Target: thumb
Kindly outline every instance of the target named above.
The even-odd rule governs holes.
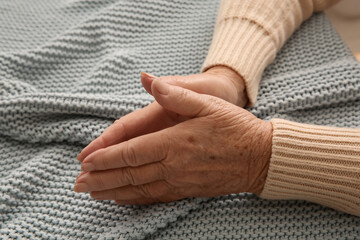
[[[144,72],[139,73],[141,74],[141,81],[143,86],[148,93],[152,95],[151,88],[151,87],[153,80],[157,78],[157,77],[151,74]]]
[[[213,97],[207,95],[199,94],[187,89],[177,86],[171,85],[165,82],[158,79],[155,79],[152,84],[151,88],[152,94],[155,98],[158,103],[166,109],[184,116],[191,117],[196,117],[205,116],[210,114],[216,110],[211,110],[210,106]]]
[[[152,95],[151,87],[152,83],[155,79],[158,79],[169,84],[174,85],[188,89],[194,91],[198,93],[208,94],[214,96],[220,97],[226,100],[225,96],[222,97],[223,93],[225,92],[223,82],[211,76],[205,76],[201,74],[195,74],[183,76],[167,76],[157,77],[151,74],[145,72],[141,72],[141,80],[142,84],[146,91]]]

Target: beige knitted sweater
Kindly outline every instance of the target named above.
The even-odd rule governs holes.
[[[341,211],[360,216],[360,129],[339,128],[302,124],[279,119],[272,119],[273,131],[272,152],[269,169],[264,188],[260,196],[269,199],[293,199],[306,200],[328,206]],[[249,100],[251,106],[255,103],[261,76],[266,66],[274,60],[276,54],[289,37],[302,22],[311,16],[314,11],[321,11],[337,2],[337,0],[222,0],[212,43],[209,52],[202,68],[202,72],[216,65],[224,65],[236,71],[244,79]]]

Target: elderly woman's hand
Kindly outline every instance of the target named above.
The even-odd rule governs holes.
[[[178,86],[194,91],[198,93],[206,94],[218,97],[225,100],[238,106],[243,107],[247,104],[248,100],[246,92],[244,80],[234,71],[227,67],[223,66],[216,66],[209,69],[205,72],[200,74],[195,74],[184,76],[167,76],[158,78],[159,80],[164,81],[172,85]],[[146,73],[142,73],[141,81],[145,89],[151,94],[151,83],[156,77]]]
[[[189,118],[181,116],[165,109],[155,101],[153,103],[143,108],[133,112],[119,119],[115,123],[105,130],[103,134],[93,141],[85,148],[81,152],[78,156],[78,160],[81,162],[90,154],[98,149],[105,148],[136,137],[154,132],[173,126]],[[168,76],[157,78],[159,80],[191,90],[200,93],[215,96],[237,105],[241,107],[245,106],[248,100],[243,79],[234,71],[224,66],[216,66],[203,73],[184,76]],[[153,81],[156,77],[143,72],[141,80],[144,87],[151,95],[151,86]]]
[[[150,91],[161,106],[169,111],[189,119],[174,126],[152,133],[144,135],[97,150],[88,155],[82,162],[83,173],[78,177],[75,188],[76,192],[91,192],[91,196],[97,199],[110,199],[115,200],[120,204],[146,204],[156,202],[166,202],[189,197],[208,197],[243,192],[252,192],[257,194],[261,192],[266,177],[271,151],[272,125],[257,118],[247,111],[241,108],[215,97],[197,93],[180,87],[167,84],[159,80],[154,80]]]
[[[99,137],[92,142],[79,154],[78,158],[81,162],[89,155],[101,149],[105,150],[112,146],[139,136],[155,132],[175,125],[190,118],[163,108],[157,101],[144,108],[136,111],[123,117],[118,120],[111,126]],[[243,79],[233,71],[226,67],[222,66],[218,66],[210,69],[205,73],[185,76],[170,76],[158,78],[158,80],[183,87],[197,92],[216,96],[224,99],[239,106],[245,106],[247,102],[247,98]],[[151,88],[154,77],[147,74],[143,74],[141,80],[146,90],[152,94]],[[84,175],[84,172],[79,175]]]

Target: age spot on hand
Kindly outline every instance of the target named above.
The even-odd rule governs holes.
[[[210,157],[209,158],[213,160],[217,159],[216,158],[214,155],[210,155]]]
[[[193,136],[189,136],[187,139],[188,142],[193,143],[195,142],[195,138]]]

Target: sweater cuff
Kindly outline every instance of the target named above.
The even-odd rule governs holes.
[[[267,178],[262,192],[259,197],[270,199],[290,199],[305,200],[328,206],[335,209],[359,216],[360,216],[360,129],[340,128],[319,126],[297,123],[279,119],[274,119],[270,121],[273,125],[273,140],[272,153]]]
[[[222,20],[218,23],[215,29],[214,36],[208,55],[202,67],[201,72],[204,72],[210,68],[219,65],[227,66],[238,73],[244,80],[247,94],[249,99],[249,106],[253,106],[255,104],[258,92],[258,89],[262,74],[266,66],[272,62],[276,54],[276,48],[268,32],[255,22],[245,19],[233,17]]]

